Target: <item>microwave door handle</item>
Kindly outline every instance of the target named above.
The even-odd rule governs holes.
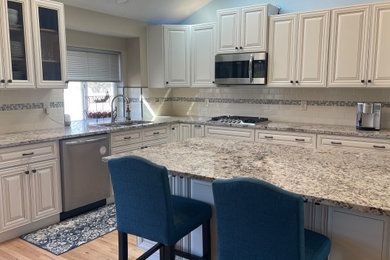
[[[253,72],[252,70],[254,57],[252,53],[250,56],[249,65],[248,71],[249,73],[250,83],[254,82],[253,81]]]

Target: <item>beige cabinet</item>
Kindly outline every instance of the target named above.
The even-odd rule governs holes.
[[[17,167],[0,171],[0,186],[1,190],[0,197],[0,221],[1,219],[0,228],[0,232],[6,231],[30,223],[31,216],[30,205],[31,207],[30,198],[30,188],[28,172],[28,167]]]
[[[219,53],[248,52],[267,51],[267,44],[268,40],[267,36],[268,20],[268,15],[277,14],[279,10],[277,7],[270,5],[259,5],[255,6],[251,6],[240,8],[217,10],[217,50]]]
[[[2,74],[0,86],[7,88],[35,88],[35,75],[33,45],[31,22],[31,4],[30,0],[1,0],[0,3],[0,28],[1,32],[0,45],[2,48],[1,58],[3,67],[0,74]]]
[[[371,28],[370,55],[367,80],[368,86],[379,87],[388,87],[390,84],[390,31],[388,26],[390,25],[390,3],[385,3],[383,4],[377,4],[373,5],[371,24]]]
[[[192,137],[204,137],[205,135],[205,126],[203,125],[198,124],[194,124],[193,126],[192,124]]]
[[[65,21],[64,14],[64,6],[62,3],[45,0],[32,0],[32,18],[34,42],[35,64],[37,84],[37,88],[65,88],[67,76],[66,61],[67,60],[66,53]]]
[[[270,33],[268,85],[276,87],[292,87],[296,86],[303,87],[326,87],[327,65],[328,57],[329,25],[330,13],[327,9],[323,11],[302,13],[298,14],[292,14],[270,17]]]
[[[213,23],[208,24],[204,24],[194,25],[191,28],[191,50],[192,54],[191,59],[192,66],[191,67],[191,87],[214,87],[215,75],[215,29],[216,25]]]
[[[36,163],[30,165],[30,169],[31,173],[30,178],[31,189],[32,207],[32,221],[36,221],[55,214],[61,212],[61,203],[59,193],[61,189],[59,168],[57,160],[51,160],[51,161]]]
[[[48,218],[59,214],[62,208],[61,201],[61,189],[59,165],[57,155],[57,149],[52,154],[50,151],[51,147],[58,148],[56,143],[44,143],[42,144],[2,149],[0,152],[1,157],[0,170],[0,233],[18,228],[34,222]]]
[[[190,49],[190,30],[191,26],[181,25],[161,25],[157,26],[149,26],[147,32],[147,45],[148,67],[148,88],[181,87],[189,87],[191,83],[190,74],[190,60],[191,56]]]
[[[170,26],[164,26],[165,52],[165,71],[166,85],[170,87],[186,87],[190,86],[190,27],[188,26],[168,25]]]
[[[291,15],[283,15],[275,16],[270,18],[269,49],[268,72],[268,86],[277,87],[294,86],[295,82],[295,65],[296,55],[297,23],[298,18],[296,14]]]
[[[179,142],[180,140],[180,126],[179,124],[175,124],[170,126],[170,142]]]
[[[330,45],[328,84],[329,87],[357,87],[366,85],[366,78],[368,50],[368,35],[370,16],[370,5],[356,6],[353,7],[341,8],[332,10],[331,32]]]
[[[255,136],[254,138],[255,133],[254,129],[238,128],[240,127],[234,128],[236,127],[228,127],[210,126],[206,126],[205,129],[205,137],[222,138],[236,140],[253,141],[255,140]]]
[[[277,144],[297,146],[301,147],[314,148],[316,147],[316,134],[310,134],[290,132],[273,131],[255,130],[255,141],[270,144]]]
[[[192,137],[192,128],[191,124],[180,124],[180,140],[183,141]]]

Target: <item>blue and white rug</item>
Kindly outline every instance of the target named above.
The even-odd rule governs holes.
[[[76,217],[66,220],[62,222],[31,233],[26,235],[21,236],[21,239],[48,251],[58,256],[68,251],[91,241],[109,233],[116,229],[116,213],[115,204],[110,204]]]

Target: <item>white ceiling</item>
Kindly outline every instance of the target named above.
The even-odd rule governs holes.
[[[132,19],[154,24],[180,22],[207,4],[213,0],[130,0],[126,3],[122,4],[117,4],[117,0],[58,0],[65,4],[99,12]]]

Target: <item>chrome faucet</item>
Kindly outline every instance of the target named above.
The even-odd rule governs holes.
[[[114,110],[114,102],[117,98],[121,97],[125,100],[126,108],[130,107],[129,106],[129,99],[124,95],[118,95],[114,97],[111,102],[111,123],[115,123],[115,121],[117,117],[117,108],[116,106]],[[126,116],[126,120],[130,120],[131,119]],[[125,111],[124,111],[125,113],[127,112]]]

